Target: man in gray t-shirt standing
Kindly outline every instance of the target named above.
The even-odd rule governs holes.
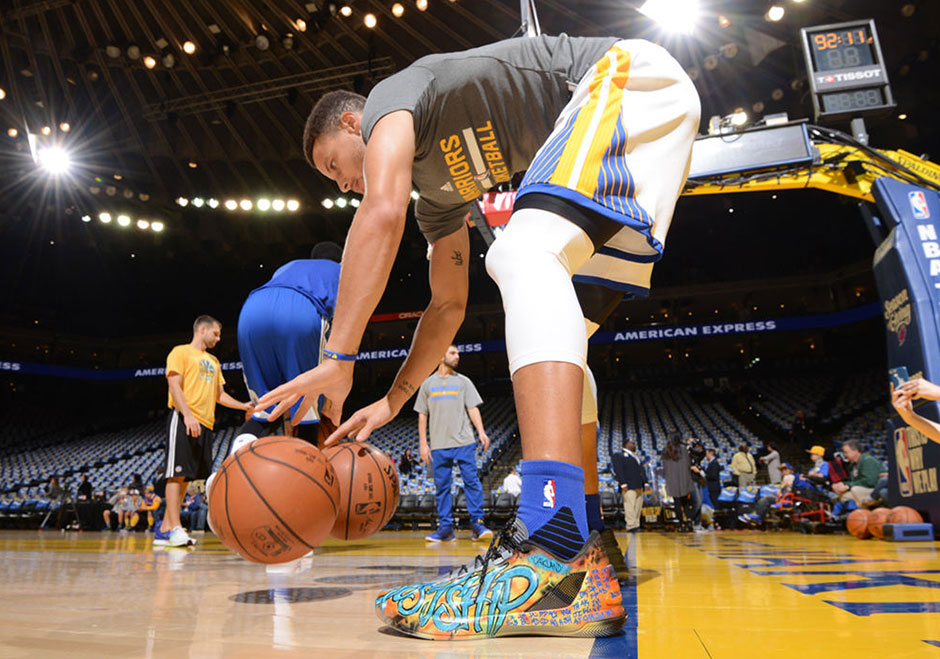
[[[484,430],[479,409],[482,400],[471,380],[455,371],[459,361],[459,351],[455,345],[451,345],[434,373],[423,382],[419,389],[414,407],[418,415],[419,446],[421,459],[433,469],[435,483],[439,528],[425,539],[432,542],[451,541],[455,539],[453,522],[451,489],[453,468],[455,464],[460,468],[474,540],[492,537],[492,533],[483,523],[482,488],[476,469],[476,452],[471,422],[476,429],[484,450],[489,449],[489,440]],[[428,420],[430,416],[430,443],[428,439]]]

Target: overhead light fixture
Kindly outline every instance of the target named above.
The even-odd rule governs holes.
[[[229,199],[224,202],[224,207],[228,210],[233,211],[238,208],[238,202],[233,199]]]
[[[51,135],[51,127],[47,126],[43,126],[41,129],[41,134],[45,136],[47,136]]]
[[[902,113],[898,115],[898,119],[904,121],[902,120],[906,120],[908,117],[908,115],[906,113]]]
[[[192,205],[197,208],[201,208],[205,204],[204,200],[200,197],[197,197],[192,199]]]
[[[86,214],[81,217],[81,219],[84,223],[88,223],[91,222],[91,218],[90,216]]]
[[[267,51],[270,47],[270,41],[268,37],[264,34],[260,34],[256,36],[254,43],[256,47],[262,51]]]
[[[214,198],[210,198],[207,203],[208,206],[213,209],[217,208],[219,206],[219,202],[218,200]]]
[[[272,209],[278,212],[283,211],[285,207],[285,203],[283,199],[274,199],[272,203]]]
[[[103,212],[99,214],[99,219],[102,223],[107,224],[111,222],[112,220],[111,214],[107,212]]]
[[[779,88],[775,88],[770,95],[773,100],[781,100],[784,95],[783,89]]]
[[[293,212],[297,211],[299,209],[300,205],[298,201],[294,199],[291,199],[286,202],[286,207],[288,211]]]
[[[305,32],[307,28],[307,24],[305,20],[299,17],[294,23],[296,29],[301,32]]]
[[[188,206],[189,202],[189,199],[184,197],[180,197],[176,199],[176,202],[179,206],[184,207]]]
[[[126,52],[128,57],[132,60],[136,60],[140,57],[141,53],[140,47],[135,44],[133,44],[128,47]]]
[[[740,127],[746,124],[748,120],[748,116],[746,112],[741,108],[736,108],[734,112],[730,116],[730,120],[732,124],[737,127]]]
[[[723,28],[727,28],[731,25],[731,21],[727,16],[723,15],[719,15],[718,20],[719,27]]]
[[[152,224],[148,220],[144,219],[138,219],[136,224],[138,228],[142,230],[146,230],[150,228]]]
[[[121,214],[117,218],[117,222],[120,226],[125,227],[131,225],[131,220],[129,216]]]
[[[425,11],[428,7],[428,0],[416,0],[415,4],[417,9],[420,11]]]
[[[271,207],[271,201],[265,198],[262,198],[257,200],[256,206],[259,211],[268,211]]]
[[[778,22],[784,17],[785,11],[783,7],[778,5],[772,5],[768,10],[765,15],[765,20],[772,22]]]
[[[18,135],[18,130],[12,127],[8,129],[7,133],[10,138],[16,138]]]
[[[171,53],[167,52],[162,56],[161,61],[164,67],[169,69],[175,67],[175,56]]]
[[[401,17],[404,12],[404,6],[400,3],[397,2],[392,5],[391,10],[395,17]]]
[[[242,199],[239,204],[240,208],[245,211],[249,211],[253,208],[253,204],[251,200],[247,199]]]
[[[143,65],[148,69],[152,69],[156,67],[157,61],[152,55],[148,55],[143,58]]]
[[[161,232],[165,229],[163,221],[155,221],[151,223],[151,230],[155,232]]]
[[[105,51],[107,56],[113,59],[119,58],[121,54],[121,49],[114,44],[110,44],[106,46]]]
[[[344,197],[340,197],[335,200],[335,205],[340,208],[345,208],[347,205],[347,199]]]
[[[364,17],[363,21],[365,26],[370,29],[374,29],[377,24],[377,20],[374,14],[368,12]]]
[[[189,168],[194,169],[198,167],[198,165],[197,163],[193,161],[189,161],[188,164]]]
[[[335,202],[331,199],[327,198],[323,199],[321,203],[324,208],[329,209],[333,208]]]
[[[183,44],[182,48],[185,53],[191,55],[195,53],[197,48],[195,43],[191,41],[187,40]]]
[[[67,122],[60,122],[59,127],[60,131],[66,133],[70,131],[70,124]]]
[[[0,100],[2,100],[6,98],[6,93],[5,89],[1,88],[0,89]]]
[[[283,38],[281,42],[284,49],[287,50],[292,50],[294,46],[294,39],[292,34],[288,32]]]
[[[420,195],[417,191],[413,190],[412,190],[410,194],[412,200],[418,200]]]
[[[351,16],[352,12],[352,8],[348,5],[343,5],[340,9],[340,14],[344,16],[344,17],[348,17]]]
[[[699,14],[699,0],[647,0],[638,10],[656,22],[667,32],[689,33],[694,30]]]
[[[67,173],[71,165],[71,160],[68,152],[60,147],[47,147],[39,149],[37,153],[37,159],[40,166],[48,173],[55,176]]]
[[[352,207],[357,208],[360,206],[360,201],[358,198],[355,198],[351,199],[350,204]]]
[[[124,189],[122,193],[122,194],[125,199],[132,199],[134,195],[133,191],[129,189]]]

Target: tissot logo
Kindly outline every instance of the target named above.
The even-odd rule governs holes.
[[[881,68],[873,68],[859,71],[851,71],[839,73],[821,75],[817,76],[817,84],[830,84],[838,82],[847,82],[859,80],[876,80],[881,79]]]

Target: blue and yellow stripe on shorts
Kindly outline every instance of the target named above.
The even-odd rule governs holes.
[[[595,66],[595,72],[589,84],[589,94],[586,102],[574,111],[539,150],[521,184],[518,197],[530,192],[539,192],[560,196],[639,231],[661,255],[662,247],[650,233],[653,218],[636,200],[634,179],[626,163],[627,134],[621,117],[624,89],[629,78],[631,59],[630,53],[615,46]]]

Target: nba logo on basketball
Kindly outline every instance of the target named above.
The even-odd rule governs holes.
[[[899,492],[902,497],[909,497],[913,495],[912,480],[912,474],[909,449],[907,435],[907,428],[900,428],[895,430],[894,437],[897,472],[897,483]]]
[[[554,508],[555,504],[555,482],[553,479],[549,479],[544,482],[543,489],[543,507],[550,508]]]
[[[922,191],[910,191],[908,195],[914,219],[928,219],[930,215],[929,209],[925,195]]]

